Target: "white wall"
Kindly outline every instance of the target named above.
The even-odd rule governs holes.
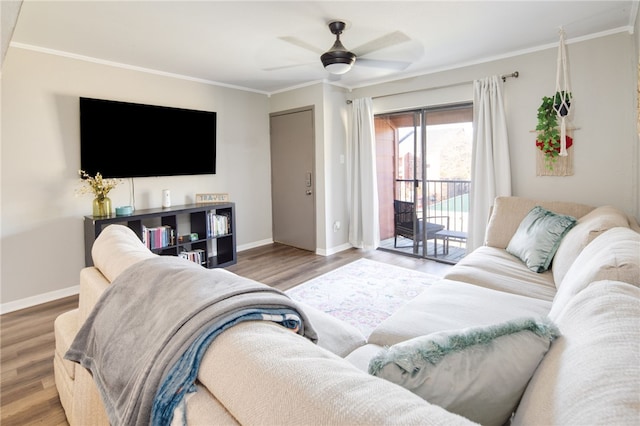
[[[324,142],[325,200],[326,211],[324,236],[326,239],[327,255],[352,247],[348,242],[349,233],[348,226],[349,217],[347,201],[347,145],[351,107],[346,104],[346,90],[332,85],[324,84],[324,97],[326,104],[324,111],[324,122],[325,138]]]
[[[640,194],[640,19],[637,18],[640,16],[640,9],[639,9],[635,18],[634,35],[634,39],[635,47],[632,55],[636,70],[636,87],[634,91],[634,104],[636,107],[636,129],[639,139],[636,145],[636,161],[635,177],[634,181],[636,182],[635,193]],[[640,195],[637,196],[636,210],[640,216]]]
[[[354,90],[350,97],[372,96],[377,109],[399,109],[425,105],[444,104],[460,100],[460,89],[468,90],[468,99],[472,98],[472,85],[468,83],[475,79],[519,71],[519,79],[508,79],[504,86],[504,97],[506,106],[512,169],[512,186],[514,195],[549,200],[565,200],[596,205],[613,205],[639,218],[638,189],[638,137],[636,129],[637,56],[633,53],[637,49],[634,37],[626,32],[590,40],[572,43],[567,46],[573,102],[573,124],[580,128],[574,135],[574,175],[567,177],[536,177],[535,146],[535,133],[537,109],[543,96],[551,96],[555,91],[557,47],[537,52],[424,76]],[[400,96],[387,96],[388,94],[417,91]]]
[[[75,190],[79,185],[79,124],[78,97],[83,96],[214,111],[218,113],[217,175],[208,175],[134,179],[136,208],[160,207],[162,188],[170,189],[173,205],[193,202],[195,192],[228,192],[236,205],[237,242],[241,249],[271,241],[270,163],[263,160],[269,157],[268,100],[266,95],[124,69],[10,47],[2,69],[1,222],[2,241],[1,300],[3,310],[12,308],[10,302],[30,304],[73,293],[78,283],[79,271],[84,265],[83,215],[91,215],[91,196],[75,197]],[[109,193],[114,206],[130,204],[129,180]],[[175,160],[187,161],[194,154],[176,140]]]

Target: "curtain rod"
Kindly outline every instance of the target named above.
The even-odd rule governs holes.
[[[372,99],[375,99],[399,95],[411,93],[428,90],[433,90],[440,89],[462,85],[466,84],[473,83],[473,79],[469,81],[462,82],[439,86],[423,89],[419,89],[402,92],[372,97]],[[519,78],[519,72],[515,70],[515,72],[508,74],[501,75],[500,77],[505,83],[507,78]],[[353,100],[347,100],[346,103],[351,104]]]
[[[510,74],[506,74],[499,77],[504,81],[502,82],[506,82],[506,79],[509,78],[518,78],[519,76],[519,72],[517,71],[514,72]]]

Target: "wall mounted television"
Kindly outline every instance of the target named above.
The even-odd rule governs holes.
[[[120,178],[212,174],[216,174],[216,112],[204,111],[80,97],[80,138],[81,160],[80,169],[93,176],[99,171],[105,178]]]

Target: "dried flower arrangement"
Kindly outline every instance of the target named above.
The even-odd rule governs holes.
[[[84,194],[91,193],[99,200],[106,198],[108,193],[118,185],[122,181],[119,179],[106,179],[102,177],[101,173],[97,172],[94,178],[82,170],[79,170],[79,174],[82,180],[82,182],[88,184],[83,186],[76,192],[81,195]]]

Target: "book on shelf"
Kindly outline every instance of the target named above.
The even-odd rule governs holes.
[[[207,265],[206,252],[202,249],[189,250],[189,251],[185,250],[179,253],[178,256],[198,264],[205,266]]]
[[[231,225],[230,215],[226,214],[220,214],[212,211],[207,214],[207,238],[216,237],[229,234],[230,233]]]
[[[158,249],[170,246],[175,244],[175,231],[170,226],[166,225],[155,227],[147,227],[143,225],[142,230],[142,239],[148,249]]]

